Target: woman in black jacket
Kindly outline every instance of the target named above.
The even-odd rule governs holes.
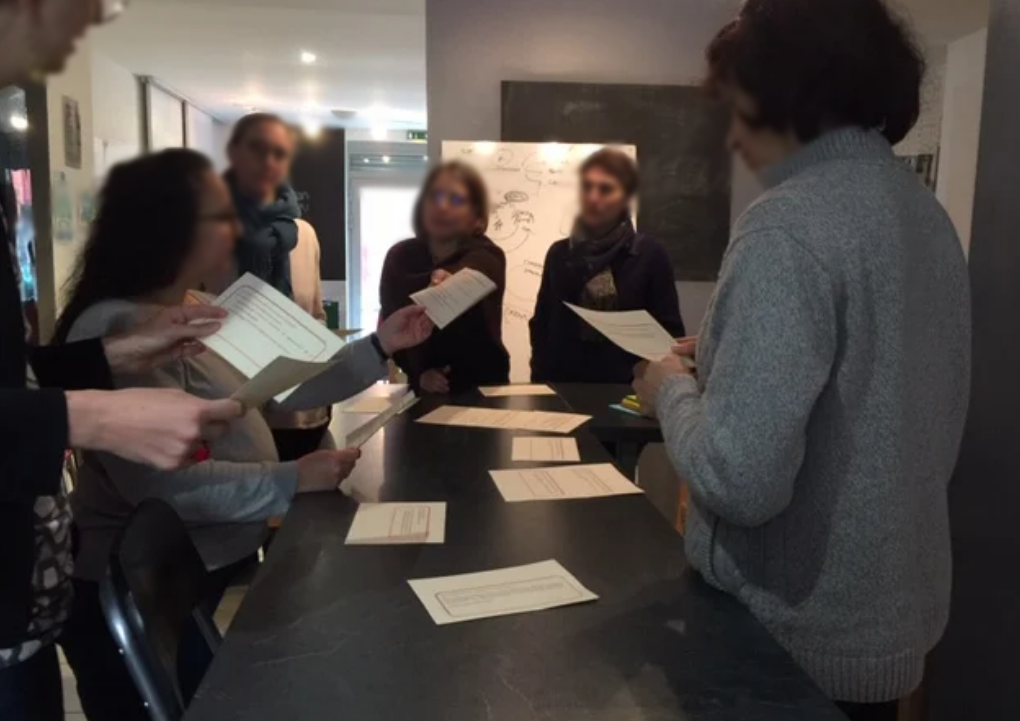
[[[630,383],[638,359],[612,344],[570,310],[563,302],[598,311],[623,311],[646,310],[677,339],[685,334],[671,261],[664,247],[654,238],[636,232],[629,211],[640,182],[635,161],[621,151],[607,148],[592,154],[580,168],[580,212],[570,237],[553,244],[548,251],[533,319],[530,323],[532,350],[532,378],[533,382]]]
[[[397,244],[389,251],[383,267],[380,291],[382,320],[411,302],[410,295],[442,281],[463,268],[471,268],[484,274],[496,284],[497,290],[444,329],[435,331],[425,344],[395,355],[396,362],[407,374],[413,389],[424,393],[445,394],[483,385],[506,384],[509,379],[509,355],[502,341],[502,307],[505,284],[506,262],[504,252],[485,236],[488,223],[488,191],[480,175],[469,166],[454,162],[436,167],[425,181],[414,212],[415,237]]]

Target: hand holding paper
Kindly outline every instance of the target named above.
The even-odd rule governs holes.
[[[410,296],[414,303],[424,308],[428,315],[438,328],[443,329],[497,289],[496,284],[484,274],[473,269],[466,268],[451,276],[438,285],[430,287]]]
[[[622,349],[640,358],[651,361],[657,361],[672,353],[675,339],[646,311],[604,312],[591,310],[565,303],[573,311],[610,341]]]

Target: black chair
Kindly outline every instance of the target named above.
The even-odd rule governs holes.
[[[205,607],[212,591],[212,580],[182,521],[173,509],[163,501],[151,499],[139,505],[112,550],[108,576],[100,586],[100,599],[109,628],[126,662],[130,674],[154,721],[179,721],[222,639],[212,619],[212,609]]]

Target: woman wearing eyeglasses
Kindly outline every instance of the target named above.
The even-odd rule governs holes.
[[[411,303],[410,295],[443,281],[459,270],[470,268],[485,274],[497,285],[497,290],[441,331],[437,329],[425,344],[395,355],[395,361],[407,374],[415,391],[434,394],[446,394],[481,385],[506,384],[509,379],[509,355],[502,342],[502,308],[505,285],[506,262],[504,252],[485,235],[489,219],[488,192],[481,176],[473,169],[461,163],[448,163],[436,167],[427,177],[415,208],[413,220],[416,237],[396,244],[388,254],[383,268],[380,291],[382,320]]]
[[[636,358],[612,344],[570,310],[563,302],[598,311],[625,311],[646,310],[677,339],[685,334],[671,261],[664,247],[654,238],[636,232],[629,212],[640,182],[636,162],[619,150],[607,148],[592,154],[580,168],[580,211],[570,237],[553,244],[547,255],[534,315],[530,325],[532,349],[532,380],[536,382],[631,383]]]

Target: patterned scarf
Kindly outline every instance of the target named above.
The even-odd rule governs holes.
[[[298,244],[298,232],[295,220],[301,216],[296,193],[289,185],[281,186],[275,201],[266,205],[254,202],[240,193],[233,175],[229,173],[224,177],[231,189],[235,205],[244,228],[244,234],[237,244],[235,250],[238,277],[250,272],[271,285],[288,297],[293,297],[289,254]]]
[[[637,235],[629,215],[608,232],[600,235],[594,235],[577,221],[569,239],[570,251],[567,261],[568,268],[572,276],[573,296],[578,298],[580,307],[608,312],[617,308],[617,292],[611,266],[621,253],[629,252]]]

